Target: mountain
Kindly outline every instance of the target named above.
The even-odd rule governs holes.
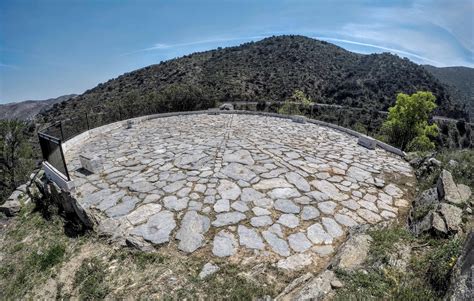
[[[55,98],[44,100],[29,100],[20,102],[4,104],[0,104],[0,120],[9,119],[31,120],[33,118],[39,113],[51,107],[55,104],[68,100],[76,96],[76,94],[72,94],[68,95],[65,95]]]
[[[474,117],[474,68],[464,67],[446,67],[440,68],[429,65],[424,65],[425,69],[427,70],[434,76],[444,84],[446,85],[451,95],[461,103],[465,104],[470,114],[472,120]]]
[[[217,102],[236,101],[283,101],[297,89],[301,90],[316,102],[342,105],[379,110],[387,110],[394,102],[398,92],[411,93],[421,90],[431,91],[437,98],[438,107],[436,114],[458,119],[467,115],[453,99],[444,85],[423,67],[412,62],[387,53],[366,55],[353,53],[330,43],[301,36],[276,36],[234,47],[224,48],[193,54],[156,64],[125,74],[101,84],[70,101],[54,106],[44,114],[45,121],[77,115],[84,112],[117,112],[132,115],[173,110],[184,110],[205,108]]]

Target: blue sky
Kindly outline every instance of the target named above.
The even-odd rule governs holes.
[[[446,66],[460,65],[474,67],[474,0],[429,1],[425,0],[372,1],[368,0],[356,1],[307,1],[259,0],[178,1],[70,0],[15,0],[0,0],[0,104],[29,99],[43,99],[71,93],[80,93],[110,79],[130,71],[165,60],[197,51],[235,45],[273,35],[286,34],[299,34],[326,40],[355,52],[368,53],[388,51],[410,59],[418,63]]]

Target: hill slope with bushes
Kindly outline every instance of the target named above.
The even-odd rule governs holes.
[[[423,66],[432,74],[443,83],[447,85],[447,88],[451,96],[459,102],[466,105],[466,108],[470,114],[471,120],[474,118],[474,68],[462,67],[446,67],[440,68],[428,65]]]
[[[131,115],[140,115],[144,113],[207,108],[218,102],[233,101],[282,101],[289,97],[297,89],[301,90],[315,102],[344,105],[375,110],[387,110],[395,101],[396,94],[400,92],[410,94],[420,90],[430,90],[437,98],[438,109],[435,114],[456,118],[465,117],[466,113],[454,101],[446,87],[423,67],[408,60],[389,54],[377,54],[365,55],[353,53],[329,43],[301,36],[276,36],[238,46],[196,53],[150,66],[125,74],[101,84],[70,101],[58,104],[43,115],[47,121],[69,116],[74,116],[82,112],[102,112],[108,110],[121,110]]]

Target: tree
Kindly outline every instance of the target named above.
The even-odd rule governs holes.
[[[0,157],[0,203],[2,203],[16,187],[20,185],[26,180],[34,165],[32,151],[31,147],[27,140],[27,127],[24,122],[13,120],[2,120],[0,123],[0,146],[1,150]]]
[[[395,106],[389,108],[389,113],[387,119],[383,124],[382,131],[386,136],[388,142],[404,150],[415,151],[425,151],[433,149],[435,145],[431,138],[438,136],[438,128],[436,124],[431,125],[428,123],[430,115],[436,107],[435,100],[435,96],[430,92],[420,92],[410,95],[398,93]]]
[[[300,90],[295,90],[292,96],[287,99],[284,104],[278,111],[279,114],[294,115],[301,115],[300,107],[305,109],[314,103]]]

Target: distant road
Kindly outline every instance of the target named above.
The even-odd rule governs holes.
[[[332,104],[314,103],[314,105],[322,107],[327,107],[338,108],[356,110],[363,110],[362,108],[358,108]],[[433,116],[433,120],[437,120],[449,122],[456,122],[459,120],[441,116]],[[249,104],[253,104],[255,105],[259,103],[255,101],[235,101],[229,103],[242,105]],[[285,103],[282,101],[267,101],[266,104],[268,105],[274,103],[280,104]],[[386,111],[379,111],[377,112],[383,115],[387,115],[389,113]],[[468,124],[474,127],[474,123],[466,122]]]

